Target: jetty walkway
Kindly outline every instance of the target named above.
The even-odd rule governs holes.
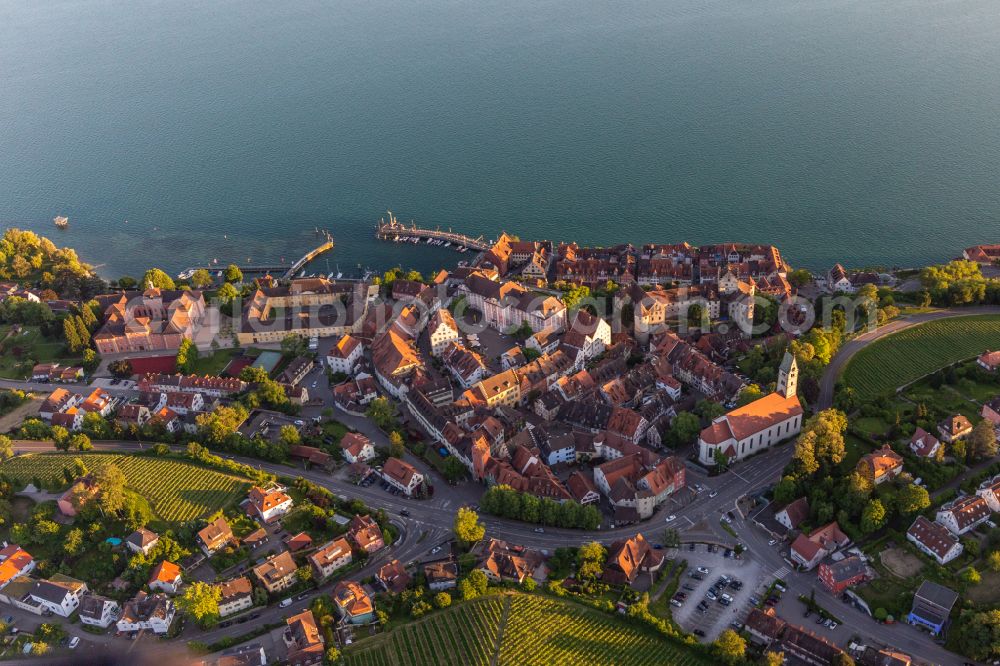
[[[448,230],[422,228],[412,224],[408,226],[399,222],[390,214],[390,221],[380,220],[376,225],[376,238],[383,240],[398,241],[405,239],[429,239],[449,243],[458,250],[464,248],[468,250],[484,251],[490,248],[492,243],[481,235],[475,238]]]

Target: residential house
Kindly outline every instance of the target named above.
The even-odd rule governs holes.
[[[860,458],[856,466],[856,471],[872,481],[876,485],[893,479],[903,471],[903,458],[892,450],[889,445],[885,444],[879,450],[866,454]]]
[[[197,533],[197,539],[199,546],[208,558],[229,544],[236,540],[229,525],[225,518],[220,516]]]
[[[326,580],[338,570],[350,564],[353,559],[351,546],[345,538],[341,537],[328,542],[308,556],[308,561],[314,572],[314,578],[318,581]]]
[[[281,489],[273,488],[266,490],[255,485],[249,492],[248,497],[249,501],[247,509],[247,513],[253,517],[258,518],[265,523],[271,523],[279,519],[291,510],[294,501]]]
[[[576,471],[567,479],[566,484],[567,489],[573,497],[579,504],[583,505],[599,503],[600,499],[600,495],[593,481],[580,471]]]
[[[153,591],[159,591],[171,594],[176,594],[179,590],[182,583],[181,568],[174,563],[164,560],[154,567],[148,582],[149,588]]]
[[[294,584],[297,567],[289,551],[282,551],[281,553],[274,555],[259,565],[253,568],[254,575],[264,588],[271,594],[275,594],[286,589]]]
[[[775,519],[782,525],[790,530],[796,529],[809,515],[809,507],[807,498],[803,496],[791,502],[775,511]]]
[[[158,544],[159,536],[155,533],[143,527],[135,531],[127,537],[125,541],[128,548],[135,553],[147,554]]]
[[[909,447],[916,457],[931,459],[936,459],[938,455],[942,450],[942,446],[940,440],[929,433],[922,428],[917,427],[909,443]]]
[[[158,392],[163,393],[174,391],[200,393],[204,395],[219,398],[235,395],[244,391],[248,388],[247,383],[237,378],[214,376],[208,376],[173,374],[147,374],[138,381],[137,389],[142,393]]]
[[[397,488],[410,497],[424,481],[423,475],[416,470],[416,468],[402,460],[394,457],[388,458],[383,466],[382,475],[383,479],[393,486]]]
[[[117,628],[119,632],[130,632],[144,630],[151,631],[157,634],[167,634],[175,615],[175,607],[173,601],[168,597],[162,594],[155,594],[149,595],[140,591],[136,596],[125,604],[121,617],[117,622]]]
[[[374,618],[374,601],[365,591],[360,584],[353,581],[339,581],[334,588],[332,595],[338,617],[346,624],[369,624]]]
[[[287,654],[286,659],[289,666],[312,666],[323,662],[325,641],[322,634],[319,630],[313,613],[309,609],[286,619],[286,628],[282,635]]]
[[[122,609],[117,601],[97,595],[91,594],[81,597],[78,613],[81,623],[105,629],[113,622],[117,621]]]
[[[355,369],[363,356],[363,345],[359,339],[349,334],[345,334],[331,348],[327,354],[327,364],[331,372],[350,376],[354,374]]]
[[[276,379],[278,382],[292,386],[298,385],[308,374],[315,366],[315,362],[310,358],[302,356],[298,356],[290,361],[281,373]]]
[[[731,462],[741,460],[778,442],[796,436],[801,430],[803,410],[796,394],[798,366],[794,356],[786,352],[779,371],[776,391],[715,419],[709,427],[703,429],[699,437],[699,461],[705,465],[717,465],[716,455],[720,454]]]
[[[928,629],[935,635],[939,634],[947,623],[952,609],[960,595],[952,590],[929,580],[925,580],[921,584],[914,596],[910,613],[907,617],[907,622]]]
[[[294,535],[289,535],[282,539],[282,543],[289,552],[294,553],[311,548],[313,543],[312,537],[307,532],[300,532]]]
[[[972,530],[990,518],[991,512],[989,505],[983,497],[976,495],[958,498],[940,507],[936,515],[936,521],[944,526],[955,535],[962,535]]]
[[[57,506],[61,514],[70,518],[75,517],[84,506],[95,498],[99,492],[99,488],[96,483],[90,475],[78,479],[72,484],[68,490],[63,493],[57,501]]]
[[[411,584],[412,578],[398,559],[394,559],[380,567],[376,575],[376,579],[386,592],[393,594],[400,594]]]
[[[31,555],[17,544],[8,544],[0,550],[0,590],[13,580],[21,576],[25,576],[35,569],[36,563]]]
[[[907,539],[923,552],[936,560],[938,564],[943,565],[959,556],[963,551],[964,547],[960,542],[958,537],[938,522],[933,522],[922,516],[917,517],[906,532]]]
[[[963,252],[964,259],[986,265],[994,265],[1000,258],[1000,245],[996,244],[979,245],[967,248]]]
[[[35,580],[28,594],[32,601],[40,605],[43,609],[65,618],[70,616],[78,607],[81,599],[88,589],[86,583],[61,574],[56,574],[47,580]]]
[[[457,325],[451,313],[445,309],[439,309],[431,315],[427,329],[432,355],[438,357],[449,347],[451,342],[458,342],[460,338]]]
[[[855,288],[846,271],[842,265],[838,263],[827,273],[827,288],[830,292],[854,293]]]
[[[527,578],[532,578],[537,582],[544,582],[547,578],[548,570],[545,564],[545,557],[538,551],[517,545],[511,545],[502,540],[487,538],[477,543],[470,551],[479,558],[475,567],[484,573],[489,580],[495,583],[506,582],[521,584]]]
[[[458,382],[463,389],[468,389],[482,380],[484,376],[488,374],[488,370],[482,356],[476,352],[461,345],[456,342],[452,342],[441,352],[441,358],[444,366]]]
[[[973,427],[968,418],[961,414],[956,414],[945,419],[937,425],[938,432],[942,441],[950,443],[963,438],[972,433]]]
[[[379,525],[368,515],[356,515],[351,520],[348,526],[347,538],[360,550],[364,551],[370,554],[376,552],[385,546],[384,539]]]
[[[808,535],[800,534],[792,544],[790,551],[791,559],[805,570],[811,570],[823,559],[837,550],[844,547],[850,543],[850,539],[841,531],[837,522],[832,522],[815,530]]]
[[[501,405],[512,407],[516,406],[521,400],[521,382],[517,373],[511,369],[483,379],[462,395],[473,404],[482,404],[489,408],[494,408]]]
[[[250,579],[245,576],[241,576],[221,583],[217,586],[220,590],[221,596],[218,602],[219,613],[220,617],[226,617],[253,607],[252,585]]]
[[[372,459],[377,455],[375,449],[369,438],[360,433],[348,432],[342,438],[340,442],[340,446],[343,452],[344,459],[349,463],[365,462]]]
[[[992,351],[986,350],[977,359],[977,364],[982,368],[990,372],[995,371],[1000,365],[1000,351]]]
[[[449,559],[425,564],[423,569],[426,582],[429,588],[433,591],[442,591],[455,588],[457,584],[458,574],[458,565],[454,560]]]
[[[826,563],[820,563],[818,571],[818,576],[821,581],[832,594],[839,595],[848,588],[862,583],[870,578],[870,572],[864,561],[859,556],[850,556],[836,562]]]
[[[152,416],[149,408],[145,405],[137,403],[131,403],[122,406],[117,410],[114,417],[116,422],[123,428],[126,429],[133,425],[140,428],[148,422]]]
[[[988,504],[990,511],[995,512],[1000,512],[1000,474],[995,476],[982,482],[976,491],[976,495],[983,498]]]
[[[653,548],[641,533],[637,533],[634,537],[614,542],[608,549],[608,555],[602,575],[602,581],[611,585],[632,585],[640,573],[650,573],[659,570],[663,563],[664,557],[663,553]]]
[[[643,461],[643,455],[637,452],[610,460],[594,468],[594,483],[609,499],[614,506],[634,508],[640,518],[649,518],[659,506],[673,494],[684,488],[686,476],[686,468],[677,458],[669,457],[652,465],[646,465]]]

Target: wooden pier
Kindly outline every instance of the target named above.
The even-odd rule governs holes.
[[[480,252],[489,249],[493,243],[481,236],[475,238],[448,230],[421,228],[412,223],[408,226],[399,222],[390,212],[389,221],[381,220],[376,224],[376,238],[383,240],[398,241],[404,238],[430,239],[450,243],[452,247],[459,250],[463,248]]]
[[[283,276],[282,279],[288,280],[294,278],[296,272],[297,272],[316,257],[334,247],[334,243],[332,235],[325,231],[326,241],[319,246],[315,248],[294,263]]]

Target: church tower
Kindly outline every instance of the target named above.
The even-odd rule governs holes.
[[[777,383],[776,391],[784,397],[789,398],[796,395],[798,370],[797,363],[794,355],[786,351],[779,369]]]

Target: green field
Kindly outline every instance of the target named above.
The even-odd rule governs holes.
[[[874,342],[857,353],[844,370],[843,380],[846,385],[854,388],[860,399],[865,400],[894,390],[898,387],[953,363],[976,356],[986,350],[1000,348],[1000,315],[979,315],[943,319],[914,326]]]
[[[652,633],[632,626],[614,617],[569,601],[561,601],[533,595],[514,594],[488,597],[460,605],[370,639],[366,639],[345,651],[347,666],[390,666],[401,665],[424,666],[488,666],[499,648],[497,665],[536,666],[621,663],[640,666],[666,664],[680,666],[709,663],[701,655],[670,643]]]
[[[71,465],[74,458],[80,458],[91,473],[110,462],[116,464],[125,476],[127,487],[146,499],[157,518],[165,523],[179,523],[207,516],[238,501],[245,495],[250,483],[244,479],[181,461],[152,457],[97,453],[75,454],[46,453],[18,456],[0,464],[0,474],[25,484],[35,477],[58,484],[63,478],[63,468]]]
[[[63,341],[45,339],[37,326],[24,326],[20,334],[8,336],[11,326],[0,326],[0,344],[2,348],[0,355],[0,378],[23,379],[30,375],[32,364],[57,361],[65,365],[78,365],[82,362],[79,356],[67,355]]]

